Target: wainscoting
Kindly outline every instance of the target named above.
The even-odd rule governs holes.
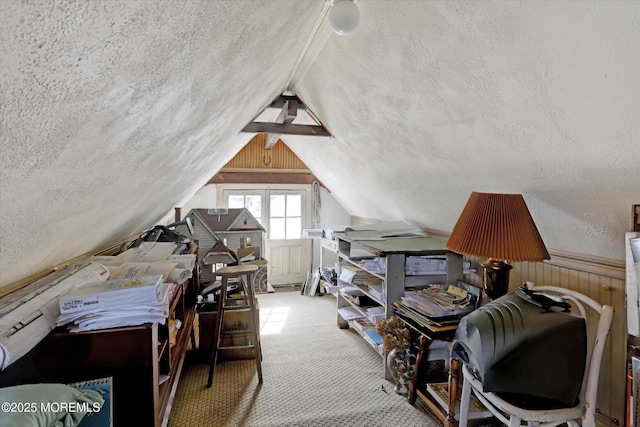
[[[551,260],[540,263],[532,263],[526,262],[514,263],[510,276],[510,291],[514,290],[524,282],[531,281],[538,285],[559,286],[578,291],[601,303],[611,305],[615,311],[613,322],[604,353],[598,391],[598,408],[602,414],[597,420],[600,425],[607,426],[615,425],[611,419],[617,419],[620,426],[624,426],[625,415],[626,355],[626,342],[627,338],[625,302],[625,261],[550,250]],[[482,269],[477,263],[482,260],[466,257],[465,261],[470,261],[477,272],[465,276],[466,281],[475,285],[482,285]],[[352,225],[361,225],[375,223],[379,221],[361,217],[352,217]],[[424,230],[432,237],[447,239],[448,233],[436,230]],[[590,327],[594,327],[594,322],[590,322]]]
[[[623,261],[607,259],[550,251],[551,260],[540,263],[531,263],[527,262],[515,263],[510,276],[510,291],[514,290],[524,282],[531,281],[538,285],[560,286],[580,292],[601,303],[611,305],[615,310],[614,319],[603,357],[598,393],[598,408],[604,416],[597,418],[601,425],[614,425],[608,418],[619,420],[619,425],[624,426],[626,369],[626,339],[627,339],[625,303],[625,266]],[[478,266],[478,273],[465,277],[470,283],[482,285],[481,267]],[[595,328],[595,320],[589,323],[589,328]],[[468,259],[477,265],[478,260]],[[557,352],[563,352],[560,347]]]

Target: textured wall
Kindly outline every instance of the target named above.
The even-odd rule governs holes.
[[[549,248],[623,260],[623,233],[631,228],[631,205],[640,201],[640,55],[640,2],[625,1],[479,2],[361,1],[361,25],[353,36],[330,39],[306,78],[302,96],[338,138],[329,144],[312,143],[307,139],[286,139],[290,146],[353,215],[381,219],[402,219],[436,230],[450,231],[472,191],[522,193]],[[317,167],[330,159],[330,167]]]
[[[298,93],[337,138],[282,138],[352,215],[381,219],[402,219],[430,228],[450,232],[471,191],[522,192],[549,248],[621,259],[623,255],[622,233],[630,228],[630,204],[640,202],[639,120],[639,1],[551,2],[360,0],[361,23],[357,32],[347,37],[331,36],[301,84]],[[237,132],[281,91],[323,7],[323,0],[41,1],[0,0],[0,287],[150,226],[172,214],[253,136]]]
[[[271,99],[279,94],[311,28],[323,4],[282,1],[39,1],[23,2],[12,0],[0,2],[2,123],[2,149],[0,221],[2,258],[0,284],[4,285],[154,224],[189,197],[252,137],[237,132]],[[286,34],[302,34],[302,37],[281,37]],[[300,19],[288,19],[285,10]]]

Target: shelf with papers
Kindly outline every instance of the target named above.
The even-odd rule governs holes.
[[[382,339],[375,331],[375,324],[369,320],[366,311],[362,307],[358,306],[354,299],[349,296],[345,296],[345,300],[350,304],[346,307],[342,307],[339,311],[344,318],[348,318],[344,322],[344,327],[352,329],[356,331],[376,352],[382,356],[384,353],[382,346]],[[365,323],[369,327],[364,327]]]
[[[339,289],[339,285],[335,285],[321,278],[320,281],[320,285],[324,290],[326,293],[330,293],[335,294],[337,293]]]
[[[373,258],[357,258],[359,259],[345,258],[341,258],[341,259],[355,267],[361,269],[365,271],[372,276],[373,276],[382,280],[385,280],[385,274],[371,269],[368,269],[360,263],[364,260],[369,260]]]
[[[2,371],[0,378],[0,388],[17,384],[46,382],[67,383],[83,381],[87,379],[113,377],[113,425],[136,425],[157,427],[166,426],[192,330],[195,316],[195,290],[199,285],[198,270],[195,266],[191,279],[176,287],[170,300],[162,300],[167,302],[164,322],[150,322],[139,325],[108,327],[71,333],[66,326],[58,326],[29,352]],[[181,326],[174,336],[169,331],[168,317],[181,321]],[[193,250],[197,251],[197,245],[192,245]]]
[[[357,287],[362,294],[374,301],[379,308],[379,312],[375,318],[376,323],[393,315],[393,303],[404,296],[406,287],[418,286],[436,283],[441,284],[453,284],[463,279],[463,261],[461,255],[448,251],[445,246],[446,240],[426,237],[400,238],[392,238],[381,240],[352,240],[343,233],[334,233],[334,238],[337,243],[339,264],[344,268],[359,268],[370,277],[377,280],[377,292],[359,282]],[[339,291],[336,295],[338,309],[355,305],[352,300]],[[344,319],[338,310],[337,320],[338,326],[342,328],[351,327],[350,320]],[[383,374],[386,379],[392,380],[392,375],[383,358]],[[429,267],[434,264],[440,271],[419,270],[416,265],[421,268],[423,264]],[[337,275],[340,279],[344,279],[341,272]],[[442,264],[447,265],[444,270]]]
[[[359,330],[358,328],[354,327],[354,321],[349,321],[350,327],[356,331],[380,356],[384,356],[384,352],[381,340],[378,339],[378,337],[372,337],[372,335],[376,336],[375,329],[366,331]],[[367,332],[371,333],[370,336]]]
[[[352,285],[345,282],[339,281],[338,286],[339,289],[343,290],[351,288],[356,289],[365,296],[369,298],[374,302],[379,305],[384,305],[384,301],[380,299],[377,295],[372,294],[369,290],[367,286],[359,285]],[[342,292],[342,294],[345,298],[350,297],[349,300],[352,304],[356,305],[360,304],[355,297],[355,296]]]
[[[447,322],[443,322],[440,324],[426,324],[422,322],[419,322],[411,318],[400,311],[394,309],[394,314],[398,317],[408,326],[412,329],[421,334],[427,335],[432,339],[450,339],[454,334],[458,325],[458,321]]]

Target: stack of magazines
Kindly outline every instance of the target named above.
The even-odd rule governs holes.
[[[475,305],[475,301],[472,295],[466,291],[451,285],[446,289],[436,286],[430,286],[425,289],[407,293],[394,303],[394,308],[397,314],[410,319],[421,325],[442,326],[453,323],[457,323],[460,318],[474,309]]]
[[[57,326],[70,324],[69,328],[70,332],[77,332],[125,326],[134,326],[149,323],[163,323],[167,320],[169,305],[169,297],[172,285],[168,283],[163,283],[161,275],[131,278],[92,283],[71,290],[59,299],[60,315],[57,320]]]

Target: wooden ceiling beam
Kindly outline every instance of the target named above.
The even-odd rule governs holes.
[[[293,121],[297,116],[298,105],[298,101],[294,99],[295,100],[290,100],[287,102],[288,108],[288,112],[286,122],[292,123]]]
[[[249,183],[258,184],[298,184],[309,185],[318,180],[311,172],[282,172],[262,170],[255,170],[250,172],[230,172],[220,171],[209,180],[207,184],[223,184],[240,183],[245,184]],[[325,187],[320,181],[320,186]]]
[[[317,136],[334,137],[319,120],[311,110],[295,95],[287,95],[281,94],[266,108],[281,109],[275,122],[258,122],[254,120],[261,115],[257,116],[240,131],[242,133],[260,133],[284,135]],[[317,124],[316,125],[304,124],[294,124],[293,121],[297,118],[299,109],[303,109]]]
[[[275,123],[281,124],[286,122],[287,120],[288,122],[288,109],[289,101],[285,102],[281,109],[280,113],[279,113],[277,119],[276,117]]]
[[[290,135],[313,136],[323,136],[332,137],[331,133],[322,126],[312,125],[303,125],[288,123],[279,124],[275,123],[251,122],[244,127],[241,132],[248,133],[257,133],[280,134]]]

